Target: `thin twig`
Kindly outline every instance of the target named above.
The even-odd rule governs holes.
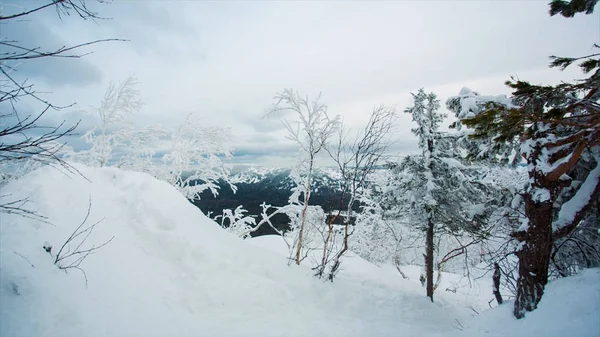
[[[15,251],[13,251],[13,253],[21,257],[27,261],[31,266],[33,268],[35,268],[35,266],[31,263],[29,259],[26,258],[26,257],[19,253]]]

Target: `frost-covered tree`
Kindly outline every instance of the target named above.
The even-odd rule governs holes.
[[[478,181],[477,168],[466,166],[452,156],[454,152],[451,148],[452,143],[438,130],[445,115],[439,111],[440,105],[435,94],[426,94],[422,88],[417,94],[413,94],[414,105],[405,110],[417,125],[412,131],[418,138],[422,154],[417,156],[409,156],[393,167],[394,177],[384,188],[387,192],[386,201],[390,212],[394,212],[397,218],[405,217],[417,228],[425,232],[425,274],[427,295],[432,301],[435,288],[433,277],[436,245],[435,237],[441,235],[449,235],[457,239],[458,247],[450,249],[437,263],[438,269],[450,259],[464,253],[468,247],[482,240],[487,234],[487,220],[494,209],[490,206],[498,200],[491,192],[492,188]],[[468,234],[469,242],[464,241],[465,234]]]
[[[229,141],[231,132],[229,128],[206,126],[204,120],[197,114],[189,114],[175,132],[168,134],[168,145],[162,158],[162,165],[158,166],[156,176],[160,179],[164,180],[175,186],[189,199],[197,198],[206,189],[210,190],[214,195],[218,194],[218,179],[224,179],[234,191],[236,187],[229,182],[229,166],[224,163],[221,158],[232,157]]]
[[[143,106],[139,92],[136,88],[138,82],[134,76],[130,76],[120,83],[110,83],[106,91],[99,107],[93,110],[92,113],[97,113],[99,121],[92,129],[85,132],[82,138],[92,147],[88,150],[85,150],[69,154],[70,159],[86,163],[87,165],[99,167],[107,166],[113,157],[113,152],[118,148],[127,146],[134,139],[133,134],[133,113],[139,110]]]
[[[400,254],[413,246],[413,243],[419,240],[420,234],[410,230],[410,221],[397,212],[398,204],[395,199],[396,181],[399,175],[390,168],[396,167],[396,164],[387,164],[385,169],[377,170],[369,177],[370,183],[365,191],[366,197],[356,220],[360,225],[355,228],[354,237],[350,244],[351,250],[358,255],[375,264],[389,263],[393,261],[406,261],[400,258]],[[408,259],[408,262],[416,264],[422,262],[421,258],[418,262],[413,259]],[[417,256],[421,256],[420,249]]]
[[[214,195],[218,193],[218,180],[223,179],[228,183],[229,169],[222,159],[231,156],[229,141],[231,131],[227,128],[207,126],[198,114],[189,114],[173,132],[160,125],[147,125],[140,128],[134,126],[135,114],[142,106],[139,92],[136,88],[137,80],[131,76],[117,84],[111,83],[106,91],[99,108],[92,111],[98,114],[98,124],[84,134],[83,139],[90,145],[89,149],[76,152],[70,151],[65,156],[72,160],[99,167],[110,165],[151,174],[156,178],[167,182],[176,187],[189,199],[197,198],[203,191],[209,189]],[[162,157],[157,157],[157,151],[164,153]]]
[[[405,191],[412,191],[409,201],[412,207],[417,208],[416,216],[420,218],[418,222],[426,228],[426,244],[425,263],[427,282],[426,289],[427,295],[433,302],[433,269],[435,212],[434,207],[438,204],[434,196],[434,191],[439,188],[435,182],[434,172],[436,161],[434,155],[436,133],[445,115],[438,111],[440,107],[439,101],[434,93],[426,94],[421,87],[417,94],[413,94],[414,106],[408,108],[404,111],[411,114],[413,121],[417,123],[417,127],[411,130],[418,138],[422,156],[419,161],[414,161],[408,156],[399,169],[409,171],[413,179],[406,181],[405,186],[410,188]]]
[[[526,221],[513,233],[513,237],[521,243],[517,254],[519,261],[519,273],[514,313],[517,318],[523,318],[526,312],[534,310],[542,297],[548,278],[554,243],[573,233],[584,221],[590,210],[600,197],[600,88],[600,53],[578,58],[552,57],[551,67],[565,68],[578,60],[582,69],[591,76],[575,83],[562,83],[555,86],[533,85],[525,81],[515,80],[506,83],[513,89],[512,104],[488,104],[471,116],[462,120],[463,124],[473,129],[471,138],[499,144],[516,142],[519,146],[519,153],[527,164],[529,180],[523,193]],[[551,2],[551,15],[559,13],[568,18],[578,12],[592,13],[596,1],[575,1],[555,1]],[[495,147],[489,147],[490,155],[507,156]]]
[[[292,176],[296,185],[290,198],[290,204],[301,205],[301,209],[297,234],[295,257],[296,264],[301,264],[304,235],[309,204],[313,183],[313,178],[317,157],[325,148],[339,125],[339,115],[332,118],[327,114],[327,106],[319,102],[320,94],[316,99],[311,101],[306,97],[301,96],[298,92],[290,89],[286,89],[274,96],[275,102],[268,116],[285,111],[292,112],[295,116],[295,120],[284,120],[283,123],[288,131],[288,138],[298,144],[300,148],[298,163],[292,171]]]
[[[289,225],[291,230],[285,233],[285,241],[289,243],[289,263],[298,261],[297,258],[301,262],[311,256],[310,262],[311,266],[318,266],[318,262],[313,252],[319,251],[323,244],[324,231],[327,215],[321,207],[316,205],[309,205],[306,209],[304,204],[295,204],[293,203],[284,208],[285,213],[290,220]],[[301,247],[301,254],[297,255],[300,237],[298,234],[303,225],[303,231]]]
[[[244,239],[250,236],[249,230],[256,224],[256,219],[253,217],[246,214],[249,211],[245,210],[241,204],[235,210],[227,209],[223,209],[222,215],[218,215],[212,219],[220,223],[221,227],[225,229],[229,232],[236,234]]]

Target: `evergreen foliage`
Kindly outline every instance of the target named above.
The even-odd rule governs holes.
[[[570,83],[565,82],[552,86],[534,85],[526,81],[512,79],[506,83],[513,91],[510,104],[489,103],[470,116],[462,115],[461,123],[472,129],[469,138],[495,144],[488,148],[489,156],[506,156],[505,144],[518,144],[519,154],[527,164],[530,179],[523,194],[527,221],[513,233],[513,237],[521,243],[520,249],[517,253],[519,260],[519,275],[514,313],[517,318],[524,317],[525,312],[534,310],[542,297],[548,278],[550,261],[558,255],[561,240],[573,233],[576,228],[585,224],[590,210],[600,197],[600,94],[600,53],[576,58],[552,57],[550,66],[563,69],[576,62],[589,77]],[[553,1],[550,6],[551,15],[559,13],[566,17],[571,17],[580,12],[591,14],[597,1],[574,1]],[[556,268],[564,270],[558,263],[553,263]],[[515,157],[513,164],[520,158]],[[449,102],[456,106],[456,101]]]

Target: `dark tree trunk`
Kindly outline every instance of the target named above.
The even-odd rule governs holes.
[[[433,273],[434,267],[433,263],[434,257],[434,233],[433,210],[431,206],[426,206],[427,221],[426,244],[426,254],[425,258],[426,274],[426,291],[427,295],[433,303],[433,295],[434,291],[433,282]],[[434,149],[433,139],[427,139],[427,147],[430,155],[433,153]],[[428,166],[429,173],[432,174],[433,170],[433,165],[430,159]]]
[[[517,282],[517,294],[514,307],[514,314],[516,318],[520,318],[524,317],[526,312],[535,310],[542,297],[545,286],[548,280],[548,268],[550,260],[552,244],[552,205],[550,200],[541,202],[533,199],[536,197],[528,193],[525,196],[525,210],[529,222],[527,230],[523,233],[516,233],[517,240],[521,241],[522,247],[517,253],[519,260],[519,274]]]
[[[425,259],[426,269],[426,291],[427,295],[433,303],[433,272],[434,268],[433,264],[434,248],[434,225],[432,219],[428,219],[428,224],[426,236],[426,255]]]
[[[494,272],[492,277],[493,281],[493,293],[498,303],[498,304],[502,304],[503,300],[499,289],[500,288],[500,284],[501,272],[498,263],[494,263]]]

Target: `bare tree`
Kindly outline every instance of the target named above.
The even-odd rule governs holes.
[[[42,97],[36,90],[35,85],[27,79],[19,79],[17,75],[19,69],[26,67],[31,62],[46,58],[80,58],[88,54],[79,51],[84,47],[107,41],[124,41],[116,39],[103,39],[70,46],[62,46],[52,50],[43,50],[39,47],[27,45],[27,41],[18,41],[5,36],[0,36],[0,167],[3,171],[1,180],[5,182],[9,171],[14,171],[16,167],[27,161],[32,161],[40,165],[57,165],[69,171],[77,171],[58,156],[64,144],[59,141],[66,136],[72,135],[77,125],[66,125],[66,120],[55,126],[44,125],[41,121],[46,113],[51,110],[63,110],[75,104],[63,106],[57,105]],[[59,17],[73,13],[85,20],[90,19],[101,19],[96,12],[92,11],[87,5],[85,0],[52,0],[38,7],[10,14],[4,14],[0,16],[0,25],[17,22],[34,13],[54,7]],[[33,216],[32,211],[23,209],[16,210],[28,201],[24,199],[19,201],[0,201],[0,212],[10,212],[24,215]],[[24,115],[19,112],[19,105],[24,101],[41,107],[39,112]],[[106,1],[97,0],[100,4]]]
[[[353,140],[348,140],[348,132],[343,127],[339,128],[338,142],[332,146],[326,148],[327,152],[336,164],[337,168],[341,174],[340,186],[341,191],[337,213],[330,217],[327,227],[327,233],[324,238],[321,262],[316,268],[318,276],[323,276],[326,266],[330,265],[327,278],[332,281],[338,272],[342,257],[348,249],[348,241],[354,230],[352,224],[353,214],[358,204],[363,201],[364,191],[368,183],[368,177],[385,158],[387,150],[391,144],[390,133],[393,127],[397,112],[394,108],[380,106],[373,109],[367,124],[361,132],[357,133]],[[341,247],[336,252],[336,245],[334,241],[334,221],[341,217],[343,230]],[[342,210],[346,198],[348,200],[343,215]]]

